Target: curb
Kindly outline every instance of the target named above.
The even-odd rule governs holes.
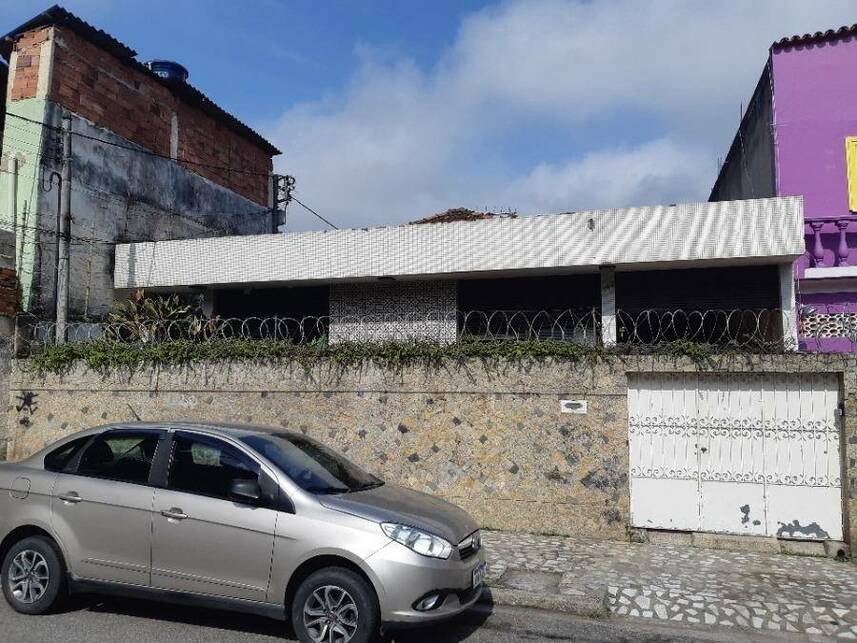
[[[590,618],[609,618],[607,587],[600,593],[593,592],[588,595],[580,596],[575,596],[556,593],[543,594],[497,586],[484,586],[477,603],[530,608],[567,613]]]

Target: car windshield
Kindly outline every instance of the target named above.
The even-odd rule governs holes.
[[[384,484],[382,480],[370,474],[332,450],[320,443],[300,435],[285,433],[274,433],[270,434],[252,434],[243,436],[240,440],[268,459],[304,490],[313,493],[347,493],[376,487]]]

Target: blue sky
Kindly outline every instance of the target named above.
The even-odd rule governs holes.
[[[140,59],[175,58],[190,68],[191,82],[228,110],[266,135],[284,151],[276,169],[297,176],[299,197],[343,227],[405,222],[453,206],[516,210],[524,214],[705,199],[737,125],[740,104],[749,98],[774,38],[857,22],[857,3],[852,0],[724,0],[714,3],[685,0],[432,0],[242,0],[68,0],[62,5],[137,50]],[[0,31],[10,29],[47,7],[49,2],[0,0]],[[315,227],[313,220],[296,210],[288,225],[293,231]]]

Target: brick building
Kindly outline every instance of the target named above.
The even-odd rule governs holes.
[[[50,187],[52,173],[60,170],[57,151],[63,114],[72,115],[72,222],[70,315],[79,318],[101,317],[113,301],[113,242],[264,233],[272,230],[269,200],[272,157],[280,152],[252,129],[214,103],[180,76],[160,74],[136,59],[136,51],[56,5],[7,34],[0,42],[0,54],[9,64],[2,158],[4,169],[17,165],[17,176],[5,173],[0,185],[0,202],[7,203],[14,191],[15,210],[0,215],[0,228],[17,232],[17,259],[24,309],[49,317],[54,305],[58,184]]]

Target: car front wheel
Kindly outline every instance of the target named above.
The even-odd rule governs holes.
[[[27,614],[41,614],[49,612],[56,608],[60,601],[65,582],[65,572],[60,553],[54,543],[48,538],[41,536],[32,536],[15,543],[9,550],[3,560],[0,570],[5,598],[12,608],[19,612]]]
[[[375,640],[380,630],[378,601],[374,591],[364,578],[348,569],[340,568],[326,568],[313,573],[301,583],[294,597],[291,608],[292,625],[301,643],[368,643]]]

